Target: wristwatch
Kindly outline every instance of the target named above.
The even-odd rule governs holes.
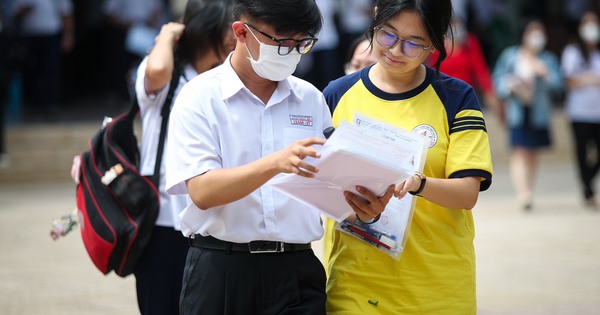
[[[421,181],[420,184],[419,188],[415,191],[411,191],[407,192],[410,193],[412,195],[420,196],[420,195],[424,188],[426,184],[426,179],[427,179],[423,174],[419,173],[417,173],[413,174],[420,178]]]
[[[376,222],[380,219],[381,215],[381,213],[380,212],[377,216],[370,220],[364,221],[357,215],[356,214],[356,219],[361,222],[367,224],[372,224]]]

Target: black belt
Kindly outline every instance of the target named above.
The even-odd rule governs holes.
[[[252,241],[248,243],[236,243],[220,240],[210,236],[204,236],[196,234],[191,242],[194,247],[206,248],[207,249],[222,250],[227,252],[234,251],[257,253],[273,253],[290,252],[311,249],[311,244],[298,244],[275,241],[266,241],[262,240],[256,241]]]

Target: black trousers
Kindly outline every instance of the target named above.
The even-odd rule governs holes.
[[[179,299],[186,257],[189,247],[189,243],[187,238],[183,236],[181,232],[169,227],[165,227],[155,226],[153,232],[150,243],[145,250],[136,267],[134,273],[136,280],[137,298],[140,311],[142,315],[174,315],[179,313]]]
[[[322,264],[310,249],[292,252],[261,254],[233,251],[226,255],[225,251],[191,247],[187,257],[180,303],[180,314],[209,315],[251,315],[255,314],[268,315],[274,314],[294,315],[298,314],[315,315],[325,314],[326,295],[325,291],[326,275]]]
[[[574,136],[577,162],[580,179],[584,190],[583,192],[584,198],[588,199],[594,197],[595,193],[593,187],[593,182],[594,178],[598,173],[600,169],[600,123],[591,123],[573,122],[572,127]],[[594,145],[596,152],[594,161],[590,161],[589,156],[589,150]]]
[[[61,34],[47,36],[29,36],[24,39],[28,46],[29,52],[28,58],[24,67],[24,86],[26,99],[31,102],[32,106],[31,111],[39,111],[43,114],[48,111],[50,106],[58,106],[61,99],[62,64],[61,53]]]

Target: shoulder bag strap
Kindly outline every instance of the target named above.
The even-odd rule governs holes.
[[[131,103],[131,107],[128,112],[127,114],[127,118],[128,120],[133,122],[136,117],[136,116],[140,110],[138,102],[136,93],[133,93],[133,98]]]
[[[168,122],[169,119],[171,106],[175,90],[179,83],[180,72],[177,68],[177,66],[175,66],[169,88],[169,90],[162,108],[161,114],[162,120],[156,159],[154,172],[153,177],[153,181],[157,188],[159,187],[160,179],[160,172],[163,154]]]

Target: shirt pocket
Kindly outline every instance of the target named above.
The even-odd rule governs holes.
[[[314,130],[310,130],[298,128],[286,127],[283,131],[283,147],[287,147],[288,146],[295,141],[311,137],[315,137],[318,135],[316,135]]]

